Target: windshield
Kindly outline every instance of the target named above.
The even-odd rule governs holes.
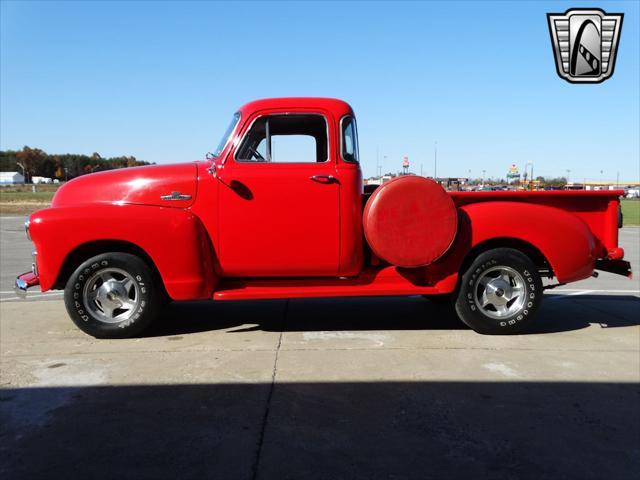
[[[233,117],[220,142],[213,154],[216,157],[220,156],[231,134],[238,122],[240,118],[240,113],[236,112]]]

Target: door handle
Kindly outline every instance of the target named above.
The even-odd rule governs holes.
[[[311,180],[320,183],[333,183],[337,181],[336,177],[335,177],[331,175],[314,175],[310,177]]]

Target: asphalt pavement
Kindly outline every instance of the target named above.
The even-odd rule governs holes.
[[[14,276],[29,269],[32,246],[25,239],[21,218],[0,218],[0,477],[16,479],[47,478],[386,479],[423,478],[636,478],[640,467],[640,282],[609,274],[549,291],[533,329],[527,334],[504,337],[478,335],[461,324],[450,310],[418,297],[311,299],[224,303],[194,302],[171,305],[143,339],[97,340],[80,332],[68,318],[59,293],[32,295],[25,301],[18,301],[11,290]],[[640,272],[640,228],[623,228],[620,241],[635,272]]]

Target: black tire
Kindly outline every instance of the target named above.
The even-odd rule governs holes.
[[[135,255],[116,252],[109,252],[90,258],[80,265],[70,277],[66,285],[64,295],[66,309],[74,323],[84,332],[97,338],[109,339],[133,337],[138,335],[152,323],[159,313],[163,300],[163,288],[159,285],[154,272],[145,261]],[[106,304],[101,303],[96,294],[96,300],[90,300],[90,295],[99,291],[104,286],[100,293],[106,292],[102,298],[105,302],[128,302],[128,307],[105,310]],[[126,287],[118,284],[119,291],[109,290],[108,286],[118,281],[126,283]],[[101,278],[109,278],[109,284]]]
[[[620,202],[618,205],[617,220],[617,225],[619,229],[624,227],[623,226],[624,220],[622,211]]]
[[[456,312],[462,321],[478,333],[495,335],[521,333],[531,324],[542,302],[543,291],[541,278],[536,267],[530,259],[518,250],[507,248],[498,248],[481,253],[463,274],[455,303]],[[487,303],[483,308],[482,303],[488,301],[490,296],[496,303]],[[491,284],[484,287],[485,282]],[[493,274],[498,275],[494,280]],[[504,305],[497,304],[505,301]],[[516,288],[519,284],[523,288]],[[511,300],[506,301],[510,296]]]

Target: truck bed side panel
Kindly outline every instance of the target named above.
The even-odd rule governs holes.
[[[578,218],[584,222],[593,236],[595,243],[595,254],[597,258],[605,258],[610,250],[618,247],[618,230],[617,219],[619,196],[625,194],[620,190],[610,191],[562,191],[516,192],[452,192],[451,194],[458,206],[480,203],[499,201],[516,202],[511,211],[505,213],[505,217],[526,220],[526,216],[522,208],[522,204],[534,204],[553,208],[567,212]],[[555,239],[558,235],[552,230],[547,230],[546,234]]]
[[[498,239],[505,240],[507,244],[512,240],[526,243],[538,249],[549,263],[558,281],[562,283],[588,278],[593,271],[595,260],[595,240],[588,227],[582,219],[572,213],[549,206],[505,201],[490,201],[492,202],[469,203],[459,208],[459,222],[458,235],[449,253],[440,260],[427,268],[427,279],[442,292],[453,292],[458,280],[458,273],[466,257],[471,250],[485,242]]]

